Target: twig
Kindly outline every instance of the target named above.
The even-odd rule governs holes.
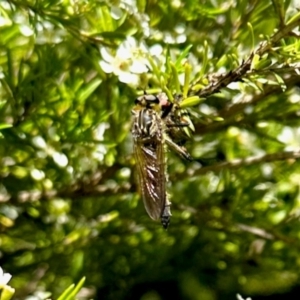
[[[300,20],[297,20],[287,25],[279,30],[272,36],[268,42],[266,41],[262,42],[255,51],[251,53],[247,59],[241,63],[241,65],[236,68],[225,75],[220,75],[218,80],[214,81],[215,80],[211,81],[209,85],[195,94],[202,98],[207,97],[211,95],[220,91],[220,89],[225,87],[232,82],[241,81],[243,76],[249,71],[253,60],[254,54],[261,56],[271,49],[275,45],[284,37],[292,31],[296,27],[300,25]]]
[[[237,226],[240,230],[248,232],[252,234],[260,237],[266,239],[272,240],[274,239],[274,235],[268,232],[264,229],[263,229],[256,227],[251,226],[244,224],[237,224]]]
[[[236,159],[231,161],[218,163],[210,166],[204,167],[195,171],[192,176],[195,176],[209,172],[218,172],[224,169],[235,169],[246,166],[262,163],[278,161],[286,160],[291,159],[295,159],[300,158],[300,150],[296,151],[292,151],[280,152],[272,154],[261,155],[257,156],[252,156],[242,159]]]
[[[267,230],[265,229],[260,228],[251,226],[244,224],[238,223],[240,224],[236,224],[237,228],[243,231],[248,232],[252,234],[268,240],[278,240],[282,241],[287,244],[295,247],[300,250],[300,246],[299,239],[285,235],[272,229]]]
[[[280,86],[273,85],[269,85],[264,88],[264,93],[255,94],[251,95],[245,95],[242,101],[229,105],[220,110],[213,115],[213,117],[222,117],[225,121],[215,121],[211,123],[207,124],[195,124],[195,134],[204,134],[210,132],[215,132],[221,130],[237,123],[241,124],[249,115],[244,114],[244,110],[247,106],[251,105],[253,106],[262,101],[267,100],[269,95],[273,95],[275,93],[282,93],[282,90]],[[296,74],[289,74],[289,78],[285,82],[287,88],[286,91],[288,91],[294,87],[296,83],[300,81],[300,76]],[[239,122],[237,122],[235,118],[239,114]]]

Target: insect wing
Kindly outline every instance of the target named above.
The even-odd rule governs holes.
[[[167,203],[166,194],[166,185],[165,162],[162,127],[161,121],[154,112],[152,122],[156,122],[155,129],[149,136],[143,136],[140,130],[138,120],[141,118],[138,112],[136,115],[135,122],[133,129],[134,145],[134,152],[136,159],[142,196],[145,208],[148,214],[152,219],[156,220],[162,217]]]

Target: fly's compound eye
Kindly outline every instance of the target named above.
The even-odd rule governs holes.
[[[159,100],[155,95],[144,95],[135,99],[135,104],[138,104],[147,108],[150,108],[154,106],[155,105],[159,104],[160,101]]]

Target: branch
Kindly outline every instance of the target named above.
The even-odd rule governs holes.
[[[282,90],[281,86],[277,85],[267,85],[264,89],[264,93],[260,93],[249,95],[245,95],[241,101],[227,106],[215,113],[211,118],[220,117],[224,119],[222,122],[218,121],[214,121],[210,123],[206,124],[195,124],[195,134],[204,134],[210,132],[215,132],[223,129],[233,125],[240,124],[245,121],[245,119],[250,116],[243,113],[246,106],[252,105],[253,106],[262,101],[268,100],[268,96],[272,95],[276,93],[281,94]],[[290,90],[299,82],[300,78],[299,74],[288,74],[289,78],[284,80],[287,88],[286,92]],[[240,115],[238,121],[236,119],[236,115]]]
[[[261,163],[265,163],[269,162],[286,160],[291,159],[295,159],[300,158],[300,150],[296,151],[292,151],[280,152],[272,154],[261,155],[257,156],[253,156],[242,159],[236,159],[231,161],[218,163],[211,166],[204,167],[194,172],[192,176],[195,176],[207,173],[208,172],[218,172],[224,169],[237,169],[241,167],[257,164]]]
[[[251,233],[252,234],[260,237],[266,239],[272,240],[274,239],[274,235],[268,232],[264,229],[263,229],[256,227],[251,226],[244,224],[239,223],[239,224],[236,225],[240,230]]]
[[[291,245],[297,248],[298,249],[300,249],[299,240],[299,239],[287,236],[278,232],[273,229],[267,230],[260,228],[251,226],[244,224],[238,223],[240,224],[236,224],[237,228],[241,230],[242,231],[248,232],[264,239],[271,240],[280,240],[287,244]]]
[[[198,92],[194,93],[193,92],[190,94],[195,94],[202,98],[208,97],[209,96],[220,91],[220,89],[225,87],[229,84],[238,81],[242,81],[242,78],[250,69],[254,55],[257,54],[261,56],[267,52],[275,45],[284,37],[290,33],[294,28],[300,25],[300,19],[295,21],[277,31],[270,39],[269,41],[265,41],[260,44],[256,50],[252,52],[246,60],[242,62],[240,66],[239,66],[234,70],[224,75],[220,75],[217,80],[212,80],[208,86]]]
[[[52,199],[56,197],[61,198],[81,199],[84,197],[109,197],[113,195],[121,195],[138,190],[133,180],[121,184],[111,185],[106,184],[108,179],[115,178],[116,174],[123,166],[123,165],[117,163],[101,171],[98,171],[88,176],[85,176],[74,183],[60,189],[44,190],[35,189],[19,191],[0,193],[0,203],[8,201],[12,203],[20,203],[38,201],[42,199],[47,200]]]

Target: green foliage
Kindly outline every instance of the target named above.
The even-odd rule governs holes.
[[[82,287],[85,281],[85,278],[82,278],[76,286],[73,284],[64,291],[62,295],[58,297],[58,300],[70,300],[77,299],[75,298],[77,294]]]
[[[296,8],[297,1],[178,1],[143,1],[1,0],[0,6],[0,266],[13,275],[11,286],[15,288],[15,299],[40,299],[38,293],[51,293],[55,299],[169,299],[173,290],[180,299],[233,299],[237,293],[250,296],[274,294],[291,290],[299,281],[299,232],[300,228],[299,157],[299,70],[300,66],[299,13]],[[172,218],[168,232],[148,217],[141,202],[130,133],[132,109],[135,97],[145,92],[152,93],[165,92],[171,102],[177,94],[183,95],[182,108],[189,109],[196,130],[186,146],[196,161],[187,162],[168,151],[169,192],[172,204]],[[75,286],[71,284],[87,277],[85,289],[83,279]]]

